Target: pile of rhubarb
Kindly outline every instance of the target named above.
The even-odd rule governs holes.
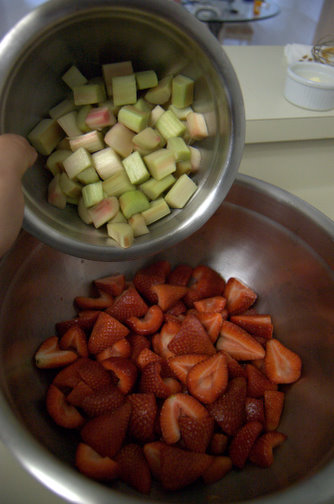
[[[93,281],[96,292],[92,297],[77,296],[74,301],[78,314],[72,319],[55,323],[56,335],[45,339],[35,354],[36,367],[44,369],[55,368],[55,374],[46,394],[46,408],[53,421],[62,428],[78,430],[80,437],[74,463],[80,472],[93,479],[108,482],[118,479],[146,494],[150,492],[153,478],[166,490],[179,490],[201,479],[206,484],[215,483],[231,470],[239,470],[249,463],[265,468],[274,462],[274,449],[286,441],[287,435],[279,430],[285,398],[281,385],[294,383],[300,378],[302,363],[300,357],[275,337],[272,317],[268,314],[259,314],[256,308],[258,294],[238,278],[232,277],[226,281],[219,273],[206,265],[191,266],[186,264],[173,265],[162,259],[140,269],[129,282],[122,273]]]

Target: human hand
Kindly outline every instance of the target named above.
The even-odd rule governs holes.
[[[24,137],[13,134],[4,134],[0,136],[0,257],[9,249],[14,242],[20,230],[22,224],[24,209],[24,199],[21,187],[21,179],[26,170],[34,163],[37,157],[37,153]]]

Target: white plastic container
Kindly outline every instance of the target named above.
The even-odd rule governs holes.
[[[287,68],[284,95],[288,101],[300,107],[313,110],[329,110],[334,108],[334,68],[320,63],[310,62],[299,62],[291,65]]]

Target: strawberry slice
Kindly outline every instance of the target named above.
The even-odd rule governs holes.
[[[188,284],[191,278],[193,272],[193,268],[190,265],[182,263],[183,264],[179,264],[172,269],[167,278],[167,283],[174,285],[184,286],[188,286]]]
[[[184,301],[188,307],[193,307],[194,302],[205,298],[217,296],[221,296],[223,293],[225,285],[225,281],[218,272],[205,265],[200,265],[193,269],[191,280],[192,284],[191,284],[187,293],[184,298]]]
[[[88,357],[88,351],[87,340],[86,335],[83,329],[78,326],[74,326],[69,328],[59,340],[59,346],[61,350],[65,350],[72,349],[81,357]]]
[[[96,417],[109,412],[113,412],[123,404],[125,400],[124,396],[115,385],[109,385],[100,389],[91,394],[87,394],[82,398],[80,406],[87,416],[92,417]],[[72,392],[76,391],[74,388]]]
[[[127,326],[135,333],[145,336],[153,335],[159,330],[164,320],[164,315],[162,310],[160,306],[156,305],[151,305],[148,309],[145,315],[141,318],[134,316],[128,318],[126,322]]]
[[[214,432],[212,436],[210,443],[209,450],[210,453],[214,455],[223,455],[225,452],[228,445],[229,439],[229,437],[223,433],[218,432]]]
[[[228,353],[237,360],[250,360],[263,358],[265,354],[264,348],[248,333],[240,327],[233,323],[228,321],[223,321],[219,339],[217,340],[216,347],[219,350],[223,350]]]
[[[144,336],[130,333],[130,334],[127,338],[127,339],[131,346],[131,360],[135,362],[136,362],[141,351],[146,348],[150,348],[151,344],[149,339]]]
[[[257,421],[261,422],[264,426],[265,421],[264,410],[264,403],[262,398],[248,397],[247,396],[245,404],[246,416],[246,422]]]
[[[247,392],[248,396],[257,398],[259,397],[263,397],[265,390],[277,390],[277,385],[268,379],[264,373],[252,364],[248,363],[245,367],[246,370],[248,383],[247,388]]]
[[[125,276],[122,274],[113,275],[94,280],[94,284],[99,290],[107,293],[114,297],[118,296],[122,293],[125,288],[126,284]]]
[[[98,297],[80,296],[75,297],[74,302],[77,307],[82,310],[102,310],[107,308],[112,305],[114,300],[113,296],[108,293],[98,289]]]
[[[111,357],[100,362],[106,370],[111,371],[117,380],[117,386],[120,391],[125,395],[129,393],[133,388],[136,382],[138,373],[136,365],[132,361],[132,360],[121,357]]]
[[[151,489],[151,474],[149,466],[143,452],[143,448],[137,444],[131,443],[122,447],[115,459],[119,466],[119,470],[120,478],[126,483],[131,486],[139,492],[147,495]]]
[[[226,305],[226,300],[227,299],[222,296],[215,296],[203,299],[194,302],[194,306],[197,311],[202,312],[222,312]]]
[[[201,420],[208,417],[208,413],[205,407],[195,398],[185,393],[178,393],[168,397],[164,402],[160,414],[160,423],[163,439],[168,444],[172,444],[178,442],[181,437],[181,433],[179,423],[180,416],[187,416],[196,420]]]
[[[162,362],[162,358],[154,352],[148,348],[144,348],[140,353],[136,361],[137,366],[142,370],[145,366],[151,362]]]
[[[173,339],[179,331],[181,327],[181,322],[177,320],[173,319],[169,319],[162,327],[159,334],[158,332],[152,339],[153,350],[159,355],[164,358],[168,358],[176,355],[169,349],[168,345]]]
[[[267,314],[243,314],[241,315],[234,315],[230,317],[230,321],[238,325],[252,335],[260,337],[267,339],[271,339],[273,334],[273,325],[271,316]]]
[[[202,403],[209,404],[213,403],[226,389],[228,384],[228,371],[226,359],[222,352],[218,352],[210,357],[196,364],[188,372],[186,381],[189,392]]]
[[[112,458],[118,453],[122,446],[125,438],[131,413],[131,403],[126,402],[113,412],[106,413],[97,417],[93,418],[86,423],[81,430],[81,437],[83,442],[91,447],[100,455]]]
[[[266,468],[271,466],[274,460],[273,451],[276,447],[280,445],[287,439],[286,435],[280,432],[276,431],[272,431],[263,434],[256,440],[250,452],[249,456],[249,460],[253,463],[260,467]]]
[[[84,443],[79,443],[76,450],[75,459],[75,465],[80,472],[86,476],[95,480],[107,482],[118,478],[119,474],[119,467],[117,462],[108,457],[102,457],[94,450],[89,446]]]
[[[265,429],[268,431],[273,431],[277,429],[279,425],[284,406],[285,398],[285,393],[281,391],[276,390],[276,391],[268,390],[264,392],[264,400],[265,422]]]
[[[223,352],[225,356],[227,362],[229,378],[241,377],[241,376],[246,378],[247,374],[244,365],[239,362],[235,359],[228,353],[227,352]]]
[[[75,429],[79,428],[83,425],[85,421],[83,417],[75,407],[68,403],[64,394],[59,388],[52,384],[50,384],[47,390],[46,399],[46,408],[49,414],[55,423],[60,426],[69,429]]]
[[[181,436],[181,438],[185,448],[191,451],[196,452],[200,452],[205,453],[208,447],[213,434],[214,426],[214,419],[208,415],[205,417],[200,419],[192,418],[188,416],[183,416],[181,415],[179,419],[179,425]]]
[[[209,337],[213,344],[215,344],[220,333],[222,326],[224,320],[222,314],[217,312],[197,312],[195,314],[208,333]]]
[[[215,456],[210,464],[207,468],[202,474],[202,477],[205,484],[211,484],[215,483],[223,478],[232,468],[232,462],[230,458],[226,456]]]
[[[180,286],[167,284],[156,284],[152,286],[151,290],[156,294],[157,298],[157,302],[158,306],[163,310],[161,311],[166,311],[170,309],[179,301],[184,297],[188,290],[188,288],[184,286]]]
[[[183,301],[181,300],[180,300],[177,302],[170,308],[166,311],[165,315],[173,315],[177,317],[186,313],[187,311],[187,307]]]
[[[242,469],[246,463],[252,448],[256,440],[260,434],[263,428],[262,423],[256,421],[252,421],[245,424],[240,429],[233,438],[229,446],[229,455],[232,461],[232,464],[240,469]]]
[[[58,322],[55,325],[56,332],[59,337],[62,337],[69,328],[73,327],[79,327],[85,331],[85,332],[89,332],[92,328],[98,315],[100,312],[100,310],[83,310],[78,312],[77,316],[75,318]]]
[[[68,394],[66,397],[67,402],[73,406],[80,407],[81,407],[82,404],[84,399],[88,396],[94,393],[93,389],[87,385],[84,381],[81,380],[76,384]]]
[[[131,345],[127,338],[122,338],[114,343],[111,347],[108,347],[103,350],[95,355],[96,360],[100,362],[110,357],[119,357],[130,358],[132,351]]]
[[[132,411],[129,424],[129,435],[136,441],[145,443],[154,439],[154,435],[155,423],[158,409],[156,399],[153,393],[134,393],[127,396],[132,406]]]
[[[153,361],[149,363],[142,369],[139,387],[140,392],[145,393],[152,393],[158,398],[168,398],[171,394],[179,392],[182,388],[180,383],[176,379],[172,378],[162,378],[162,363],[157,361]]]
[[[242,313],[249,309],[253,305],[257,299],[257,293],[249,287],[235,277],[231,277],[227,282],[223,294],[227,301],[227,308],[230,315],[234,315]]]
[[[302,362],[298,354],[295,353],[278,340],[274,338],[267,341],[266,347],[265,364],[265,372],[268,378],[273,382],[279,384],[288,384],[296,382],[301,377]]]
[[[148,463],[150,470],[152,474],[155,479],[160,480],[161,476],[161,452],[162,448],[167,445],[161,441],[152,441],[154,442],[146,443],[143,448],[144,455]]]
[[[88,348],[90,353],[95,354],[99,353],[107,348],[112,346],[115,342],[126,337],[129,333],[129,329],[115,318],[107,313],[102,311],[98,316],[96,321],[91,332],[88,342]]]
[[[156,304],[158,299],[156,294],[152,290],[152,286],[156,284],[161,284],[165,283],[168,276],[170,272],[171,266],[169,262],[164,260],[162,260],[153,263],[137,271],[133,279],[134,285],[140,294],[151,304]]]
[[[81,377],[78,371],[82,364],[89,360],[86,358],[78,358],[77,360],[62,369],[58,372],[54,378],[52,383],[56,386],[62,390],[72,389],[81,381]]]
[[[76,370],[81,380],[85,382],[94,392],[109,385],[113,384],[112,377],[108,371],[98,362],[91,359],[81,359],[80,364]]]
[[[169,358],[168,361],[169,366],[173,373],[179,381],[185,385],[187,384],[187,376],[190,369],[197,364],[202,361],[208,358],[208,354],[185,354]]]
[[[127,289],[123,291],[121,295],[115,298],[114,302],[106,311],[107,313],[123,323],[125,323],[129,317],[135,316],[137,317],[141,317],[145,315],[148,309],[148,306],[144,300],[134,286],[130,285]]]
[[[174,446],[164,445],[161,450],[161,483],[164,489],[170,491],[182,489],[195,482],[206,470],[212,462],[212,456],[204,453],[198,453],[184,450]]]
[[[172,352],[177,355],[193,353],[208,354],[208,355],[216,353],[216,350],[203,326],[200,322],[197,317],[192,314],[187,314],[183,321],[182,321],[180,329],[168,345],[168,349]]]
[[[53,336],[48,338],[44,340],[37,350],[34,357],[36,366],[41,369],[47,369],[60,367],[64,367],[78,359],[78,354],[71,350],[62,350],[59,345],[59,340],[57,336]]]
[[[206,406],[210,414],[214,418],[225,434],[234,436],[238,430],[243,425],[245,417],[245,406],[247,387],[246,379],[242,377],[238,377],[230,380],[227,390],[213,403]]]

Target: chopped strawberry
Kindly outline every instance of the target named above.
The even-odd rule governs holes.
[[[139,355],[141,351],[145,348],[150,348],[151,346],[150,340],[144,336],[136,334],[131,333],[127,338],[131,346],[131,360],[135,362],[136,362]]]
[[[241,315],[234,315],[230,317],[230,321],[238,325],[252,335],[262,337],[266,339],[272,338],[273,332],[273,325],[271,316],[267,314],[243,314]]]
[[[225,307],[226,303],[226,299],[222,296],[212,296],[214,297],[205,298],[194,302],[194,306],[197,311],[202,312],[222,312]]]
[[[224,456],[215,456],[210,464],[207,468],[202,474],[202,477],[205,484],[211,484],[215,483],[223,478],[232,468],[232,462],[230,457]]]
[[[107,313],[102,311],[97,318],[90,335],[88,342],[88,348],[90,353],[95,354],[99,353],[107,348],[112,346],[115,342],[126,337],[129,333],[129,329],[115,318]]]
[[[55,325],[56,332],[59,337],[62,337],[69,328],[73,327],[79,327],[85,331],[85,332],[89,332],[93,326],[97,317],[101,310],[83,310],[78,312],[77,316],[75,318],[58,322]]]
[[[45,369],[55,368],[60,367],[64,367],[78,359],[78,354],[71,350],[62,350],[59,346],[59,340],[57,336],[53,336],[48,338],[44,340],[37,350],[35,354],[35,363],[38,368]]]
[[[181,327],[181,322],[176,320],[168,320],[162,327],[159,334],[158,332],[152,339],[153,350],[159,355],[164,358],[168,358],[173,356],[176,354],[170,350],[168,346],[173,339],[179,331]]]
[[[161,284],[165,283],[168,276],[170,272],[171,266],[169,262],[164,260],[162,260],[153,263],[139,270],[135,275],[133,281],[135,286],[138,291],[146,300],[152,304],[157,304],[157,295],[152,290],[152,286],[156,284]]]
[[[91,359],[81,359],[81,364],[77,367],[77,372],[81,379],[91,388],[96,391],[109,385],[112,384],[112,377],[110,373],[98,362]]]
[[[161,450],[161,484],[165,490],[177,490],[182,489],[195,482],[206,470],[212,462],[212,456],[202,453],[198,453],[184,450],[174,446],[164,445]]]
[[[66,397],[67,402],[73,406],[80,407],[81,407],[82,404],[85,398],[94,393],[93,389],[83,381],[81,379],[72,389],[68,394]]]
[[[223,455],[225,452],[227,448],[229,440],[229,437],[223,433],[219,432],[215,432],[212,436],[210,443],[209,450],[210,453],[214,455]]]
[[[229,435],[234,435],[243,424],[245,417],[245,406],[247,387],[246,379],[242,377],[238,377],[231,380],[230,381],[227,389],[214,403],[207,405],[207,409],[216,421],[223,431],[225,433]]]
[[[250,360],[263,358],[265,354],[264,348],[248,333],[240,327],[233,323],[228,321],[223,321],[222,327],[220,332],[220,336],[217,341],[216,346],[218,350],[223,350],[228,353],[237,360]]]
[[[122,338],[114,343],[112,346],[106,348],[100,352],[95,355],[95,358],[100,362],[110,357],[119,357],[130,358],[132,351],[131,345],[127,338]]]
[[[156,294],[157,298],[157,302],[158,306],[163,310],[161,311],[166,311],[170,309],[179,301],[184,297],[188,290],[188,287],[166,284],[156,284],[152,286],[151,290]]]
[[[148,463],[150,470],[152,474],[155,479],[160,480],[161,476],[161,452],[162,448],[167,445],[161,441],[152,441],[154,442],[146,443],[143,448],[144,455]]]
[[[185,286],[187,286],[190,280],[193,270],[193,269],[190,265],[186,264],[179,264],[173,268],[169,274],[167,278],[167,283],[174,285]]]
[[[94,417],[102,415],[102,414],[115,411],[118,408],[123,404],[125,400],[124,396],[115,385],[108,385],[108,386],[101,388],[93,393],[85,396],[82,400],[80,405],[83,411],[90,417]]]
[[[162,309],[157,305],[151,305],[148,309],[145,315],[141,318],[134,316],[129,317],[126,322],[127,326],[135,333],[145,336],[149,336],[154,334],[159,331],[161,326],[164,321],[164,315]]]
[[[230,315],[234,315],[239,314],[244,312],[254,304],[258,297],[256,293],[249,287],[235,277],[231,277],[227,282],[225,288],[223,296],[227,299],[227,308]]]
[[[119,466],[120,478],[126,483],[134,488],[139,492],[147,495],[151,489],[151,474],[149,466],[143,452],[143,448],[137,444],[131,443],[122,447],[115,459]]]
[[[122,274],[113,275],[94,280],[94,284],[99,290],[107,293],[115,297],[119,296],[124,290],[126,285],[125,276]]]
[[[246,422],[257,421],[261,422],[264,426],[265,419],[264,414],[264,405],[263,400],[262,398],[248,397],[247,396],[245,404],[246,416]]]
[[[245,367],[247,375],[247,395],[251,397],[263,397],[265,390],[277,390],[277,385],[268,379],[265,374],[251,363],[247,363]]]
[[[132,411],[129,424],[129,435],[135,440],[139,442],[144,442],[152,441],[154,438],[155,423],[157,415],[157,404],[155,396],[153,393],[134,393],[127,396],[132,406]]]
[[[112,371],[113,375],[117,378],[117,386],[120,391],[124,394],[128,394],[133,388],[136,382],[138,373],[137,368],[132,360],[121,357],[111,357],[100,362],[104,368],[109,371]]]
[[[286,440],[287,436],[281,432],[275,431],[271,431],[263,434],[256,440],[250,452],[249,456],[249,460],[253,463],[260,467],[266,468],[271,466],[274,460],[273,449],[282,444]]]
[[[187,307],[183,301],[181,300],[180,300],[177,302],[170,308],[166,311],[165,316],[168,315],[173,315],[177,317],[186,313],[187,311]]]
[[[71,429],[75,429],[79,428],[83,425],[85,421],[83,417],[75,407],[68,403],[64,394],[59,388],[52,384],[50,384],[47,390],[46,399],[46,407],[49,414],[55,423],[60,426],[66,428]]]
[[[265,364],[265,372],[268,378],[273,382],[279,384],[286,384],[295,382],[300,378],[301,374],[302,362],[298,354],[297,354],[288,348],[277,339],[274,338],[267,341],[266,347]]]
[[[285,398],[285,393],[281,391],[276,390],[276,391],[268,390],[264,392],[264,401],[265,423],[265,429],[268,431],[273,431],[277,429],[279,425],[284,406]]]
[[[182,441],[185,448],[191,451],[196,452],[200,452],[205,453],[208,447],[213,434],[214,426],[214,419],[208,415],[205,417],[199,419],[190,417],[189,416],[181,415],[178,422]]]
[[[162,363],[157,361],[153,361],[148,364],[142,369],[139,388],[140,392],[145,393],[152,393],[158,398],[166,398],[170,396],[173,392],[177,392],[181,390],[181,385],[176,379],[170,378],[162,378],[161,374],[162,372]]]
[[[131,405],[129,402],[125,402],[116,410],[93,418],[86,423],[81,430],[81,437],[83,442],[91,447],[100,455],[112,458],[118,453],[121,448],[126,435],[127,430],[131,413]]]
[[[193,353],[208,354],[208,355],[216,353],[216,350],[203,326],[200,322],[197,317],[191,314],[187,314],[181,324],[180,329],[168,345],[168,349],[172,352],[177,355]]]
[[[112,295],[108,294],[108,293],[98,289],[99,296],[95,297],[79,296],[75,297],[74,302],[77,307],[82,310],[101,310],[105,309],[109,307],[113,304],[114,299]]]
[[[121,295],[115,298],[113,305],[107,308],[106,312],[124,324],[128,318],[132,316],[141,317],[145,315],[148,309],[148,306],[144,300],[134,286],[130,285],[127,289],[123,291]]]
[[[220,333],[224,319],[221,313],[213,312],[199,312],[195,314],[208,333],[209,337],[213,344],[215,344]]]
[[[228,371],[226,359],[222,352],[219,352],[206,359],[199,362],[189,370],[186,381],[189,392],[202,403],[209,404],[213,403],[226,389],[228,384]]]
[[[256,440],[260,434],[263,428],[263,424],[257,421],[253,421],[247,423],[241,427],[231,441],[229,448],[229,455],[232,461],[232,464],[240,469],[244,467],[249,456],[251,450]]]
[[[232,378],[239,377],[241,376],[246,378],[247,374],[244,365],[239,362],[228,353],[227,352],[223,352],[225,356],[227,362],[229,378],[231,379]]]
[[[193,282],[190,286],[188,291],[184,298],[185,303],[189,307],[193,307],[194,302],[208,297],[221,296],[223,293],[225,285],[225,280],[221,276],[221,275],[211,268],[205,265],[200,265],[195,267],[192,273],[191,280],[189,281]]]
[[[154,352],[148,348],[144,348],[140,353],[137,358],[136,361],[137,366],[141,369],[142,369],[148,364],[151,362],[162,362],[162,357],[161,357]]]
[[[181,437],[181,433],[179,423],[180,416],[187,416],[199,420],[207,417],[208,413],[205,407],[195,398],[185,393],[178,393],[168,397],[164,402],[160,414],[160,424],[163,437],[166,443],[171,444],[178,442]]]
[[[75,455],[75,465],[81,473],[88,477],[98,481],[111,481],[119,477],[119,467],[117,462],[108,457],[102,457],[94,450],[89,446],[84,443],[79,443]]]
[[[83,329],[78,326],[74,326],[69,328],[59,340],[59,346],[61,350],[65,350],[72,349],[81,357],[88,357],[88,353],[87,338],[85,333]]]
[[[197,364],[202,361],[208,358],[208,354],[185,354],[176,356],[168,358],[168,363],[170,368],[178,380],[185,385],[187,384],[187,376],[190,369]]]
[[[81,377],[78,371],[82,364],[89,359],[83,358],[79,358],[71,364],[61,369],[56,375],[53,380],[54,385],[61,389],[72,389],[81,381]]]

